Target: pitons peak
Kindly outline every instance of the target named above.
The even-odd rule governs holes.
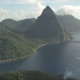
[[[46,39],[49,38],[47,39],[51,38],[55,38],[62,41],[63,40],[71,39],[70,38],[71,36],[68,32],[58,21],[55,14],[52,9],[48,6],[43,10],[43,11],[41,15],[42,16],[39,16],[35,23],[29,28],[31,29],[29,29],[24,33],[27,35],[24,35],[28,38],[38,38],[43,39],[44,38]]]
[[[48,6],[45,6],[47,7],[43,10],[42,15],[45,14],[49,16],[55,15],[54,14],[54,13],[52,9]]]

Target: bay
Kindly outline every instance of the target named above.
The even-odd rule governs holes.
[[[72,76],[76,78],[80,79],[79,72],[80,74],[80,32],[71,32],[71,33],[73,37],[73,39],[69,41],[65,42],[58,43],[54,44],[48,44],[41,47],[36,50],[34,54],[26,58],[13,61],[2,63],[0,63],[0,74],[4,73],[2,72],[11,71],[26,70],[34,70],[41,71],[48,74],[54,75],[58,75],[63,74],[67,76]]]

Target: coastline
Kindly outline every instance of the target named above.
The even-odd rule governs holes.
[[[39,46],[34,49],[32,54],[19,58],[12,59],[6,60],[0,60],[0,63],[9,62],[14,60],[18,60],[24,58],[31,56],[33,54],[35,53],[33,52],[37,51],[35,50],[45,45],[50,44],[48,43],[44,44],[43,44]]]
[[[46,44],[42,44],[34,49],[33,48],[33,53],[23,57],[19,58],[12,59],[6,60],[0,60],[0,63],[9,62],[15,60],[17,60],[28,57],[32,55],[33,55],[36,50],[37,49],[45,45],[49,44],[51,43],[44,43]],[[71,40],[69,39],[67,40],[65,41],[67,41]],[[61,43],[59,42],[54,42],[57,43]],[[54,44],[53,42],[52,44]],[[64,42],[64,41],[63,40],[63,42]]]
[[[47,44],[43,44],[34,49],[34,53],[36,50],[37,49],[45,45],[49,44],[51,43],[45,43]]]
[[[0,60],[0,63],[8,62],[21,59],[24,58],[25,58],[32,55],[31,53],[30,55],[28,55],[24,57],[12,59],[6,60]]]

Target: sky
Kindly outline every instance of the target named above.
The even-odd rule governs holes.
[[[80,0],[0,0],[0,21],[4,20],[5,19],[10,18],[16,20],[20,20],[30,18],[37,18],[39,15],[40,17],[40,15],[45,7],[48,6],[52,7],[50,8],[53,9],[54,12],[59,15],[63,15],[64,13],[70,15],[72,15],[77,18],[80,19]]]

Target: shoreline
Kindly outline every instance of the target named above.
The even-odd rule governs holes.
[[[45,43],[47,44],[43,44],[34,49],[34,52],[39,48],[45,45],[49,44],[51,43]]]
[[[19,58],[12,59],[6,60],[0,60],[0,63],[8,62],[12,61],[17,60],[28,57],[34,54],[35,51],[39,48],[45,45],[49,44],[51,43],[47,43],[43,44],[39,46],[34,49],[33,48],[33,53],[29,55]],[[54,42],[57,43],[61,43],[59,42]],[[71,39],[67,40],[68,41]],[[54,44],[53,42],[52,44]],[[64,42],[64,41],[63,40],[63,42]]]
[[[34,54],[35,51],[39,48],[45,45],[50,44],[48,43],[44,44],[43,44],[39,46],[34,49],[32,54],[19,58],[12,59],[6,60],[0,60],[0,63],[8,62],[12,61],[17,60],[28,57]]]

